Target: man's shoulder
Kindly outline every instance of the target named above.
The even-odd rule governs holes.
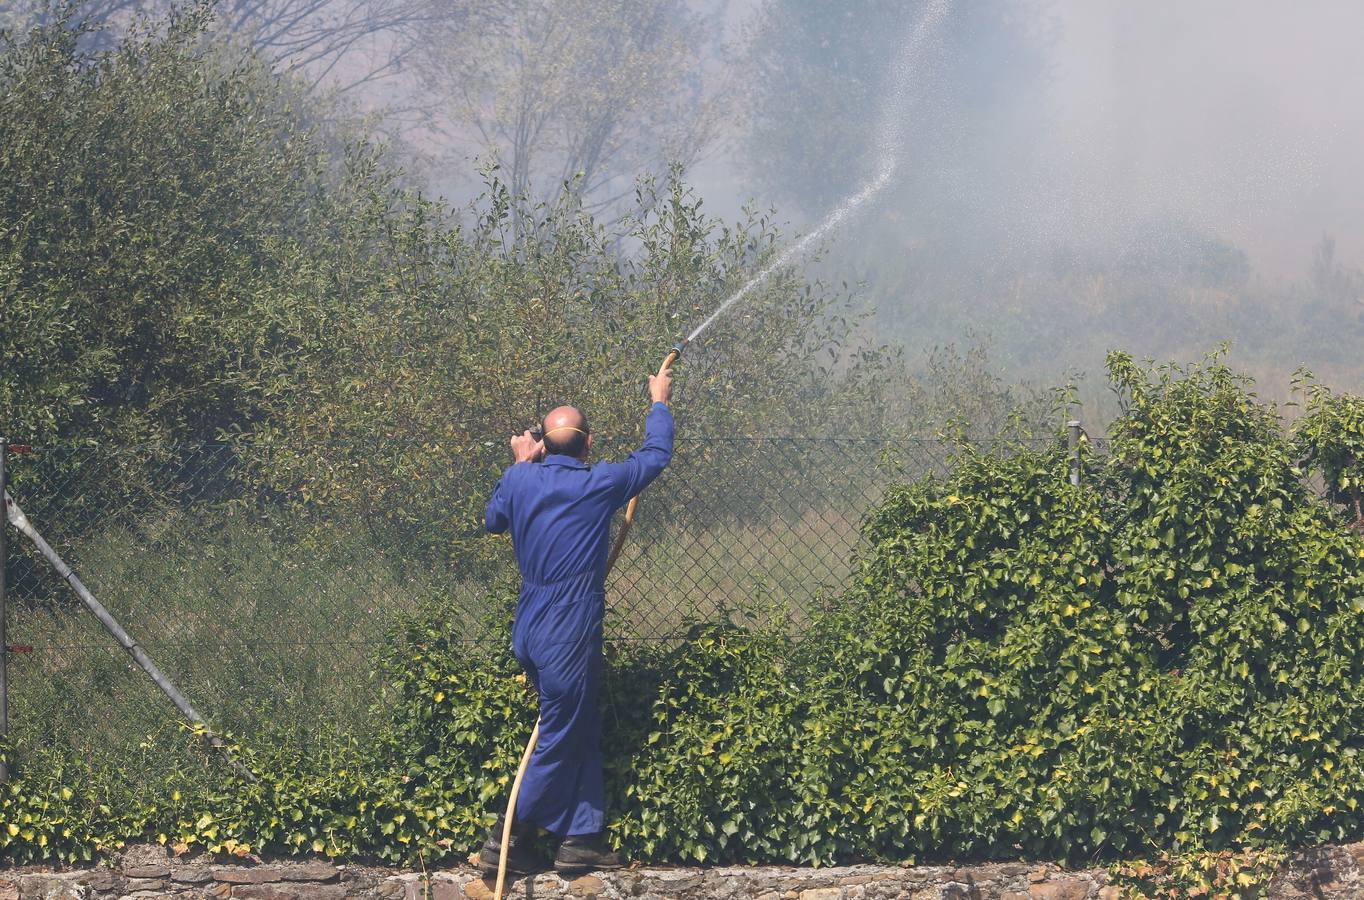
[[[529,462],[518,462],[509,466],[503,471],[502,478],[505,483],[513,483],[523,479],[532,473],[535,463]]]
[[[623,478],[627,477],[631,467],[624,461],[616,461],[600,460],[593,463],[588,476],[588,483],[605,487],[618,483]]]

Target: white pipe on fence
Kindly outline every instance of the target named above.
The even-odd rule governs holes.
[[[7,518],[11,524],[28,538],[60,576],[70,585],[84,604],[99,620],[105,628],[188,720],[203,731],[211,745],[220,752],[239,774],[251,781],[256,780],[253,774],[237,760],[225,743],[210,729],[206,722],[174,684],[161,671],[142,647],[132,638],[107,609],[86,587],[70,567],[39,533],[6,490],[4,497]]]

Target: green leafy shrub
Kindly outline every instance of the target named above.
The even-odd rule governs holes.
[[[111,849],[118,835],[137,833],[137,823],[115,812],[113,807],[97,799],[97,792],[86,778],[89,773],[59,758],[41,757],[32,761],[35,768],[43,768],[42,778],[18,778],[0,786],[0,848],[6,861],[20,865],[51,860],[65,862],[90,861],[96,853]],[[14,765],[13,755],[5,748],[5,757]]]
[[[1300,372],[1300,384],[1305,386],[1307,397],[1305,415],[1295,424],[1294,431],[1297,449],[1305,464],[1322,477],[1329,498],[1345,507],[1356,528],[1364,531],[1364,397],[1350,394],[1335,394],[1322,384],[1312,381],[1309,374]]]
[[[895,488],[867,522],[863,569],[843,603],[792,648],[751,634],[718,642],[730,663],[714,686],[693,670],[684,693],[659,701],[656,737],[636,764],[633,792],[662,798],[628,807],[617,828],[627,844],[650,855],[815,861],[866,855],[891,858],[941,854],[1088,856],[1139,853],[1154,845],[1189,852],[1358,834],[1359,647],[1364,643],[1364,545],[1316,500],[1297,476],[1292,446],[1270,408],[1257,402],[1246,382],[1220,363],[1147,371],[1114,354],[1109,369],[1128,402],[1106,459],[1088,459],[1085,485],[1071,487],[1062,446],[1019,446],[995,454],[965,448],[948,477]],[[762,735],[720,754],[742,725]],[[761,779],[735,780],[734,766],[754,766]],[[747,695],[763,698],[753,719]]]
[[[870,617],[860,634],[888,621],[879,659],[890,662],[861,683],[862,692],[894,689],[896,677],[915,686],[902,701],[894,692],[881,701],[916,706],[912,732],[934,739],[914,768],[933,763],[961,779],[943,840],[995,853],[1017,849],[1073,855],[1135,848],[1153,839],[1175,846],[1221,846],[1266,839],[1324,839],[1358,829],[1356,794],[1338,773],[1357,770],[1358,652],[1364,633],[1364,547],[1313,498],[1296,475],[1292,451],[1271,410],[1257,402],[1244,382],[1220,363],[1148,373],[1116,354],[1109,370],[1129,403],[1114,428],[1111,455],[1080,490],[1067,485],[1061,452],[1024,449],[1000,457],[967,453],[944,483],[926,482],[897,491],[867,526],[872,545],[855,599]]]
[[[745,632],[713,627],[705,629],[677,651],[653,698],[648,731],[629,763],[612,767],[623,777],[622,820],[616,824],[616,835],[647,857],[721,859],[749,853],[761,858],[801,858],[807,842],[817,843],[821,815],[809,806],[801,784],[804,732],[801,670],[793,662],[791,640],[779,632]],[[818,790],[823,780],[813,776],[804,787]]]

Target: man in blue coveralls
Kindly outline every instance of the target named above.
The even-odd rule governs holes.
[[[510,530],[523,583],[513,625],[513,651],[539,694],[540,736],[524,777],[515,813],[507,870],[522,875],[536,869],[525,840],[537,826],[563,838],[553,864],[561,873],[621,867],[624,863],[604,842],[604,794],[600,746],[601,726],[598,693],[601,672],[604,589],[611,516],[661,473],[672,457],[674,427],[670,409],[672,375],[666,372],[650,377],[651,408],[647,416],[645,444],[622,463],[588,464],[592,439],[586,417],[574,407],[558,407],[545,417],[539,442],[529,431],[510,440],[515,463],[502,474],[486,509],[486,528],[496,534]],[[490,871],[498,867],[503,822],[498,821],[482,847],[479,863]]]

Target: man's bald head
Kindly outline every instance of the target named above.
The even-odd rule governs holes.
[[[543,422],[543,439],[547,453],[583,458],[590,446],[590,430],[585,416],[577,408],[570,406],[559,406],[546,415]]]

